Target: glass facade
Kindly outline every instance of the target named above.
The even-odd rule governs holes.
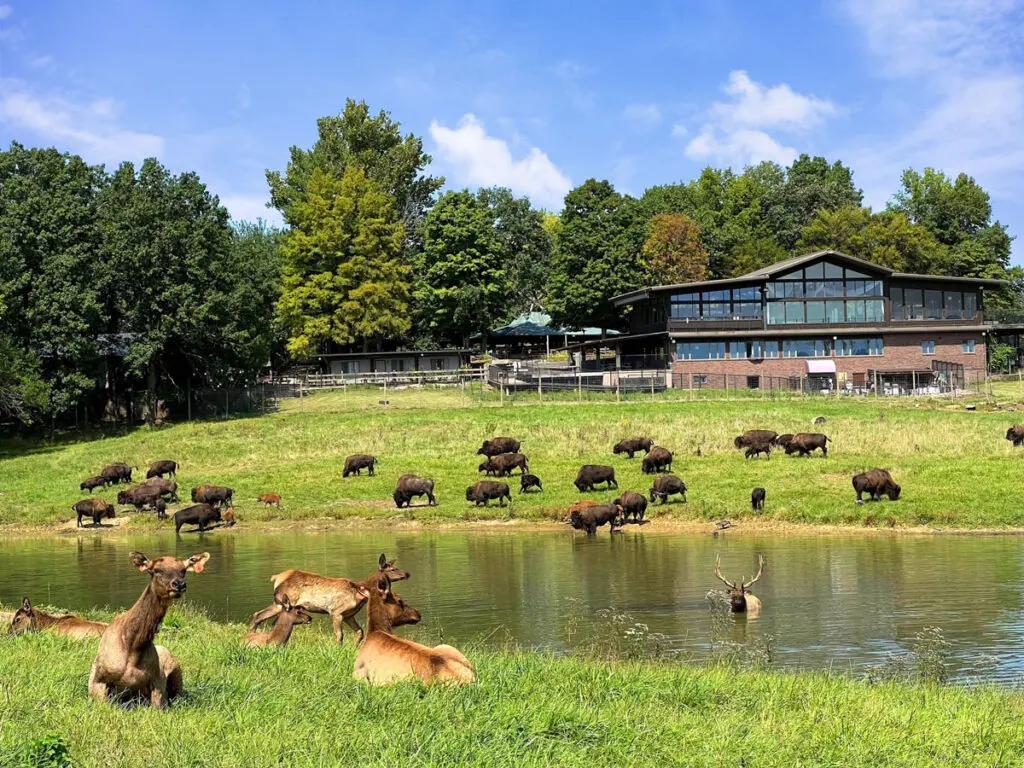
[[[683,342],[676,345],[677,360],[720,360],[794,358],[816,358],[862,356],[882,356],[885,350],[882,337],[866,337],[862,338],[841,338],[834,341],[828,338],[783,340],[752,340],[721,342]]]
[[[884,346],[882,338],[878,337],[871,338],[854,338],[850,339],[844,338],[836,340],[836,355],[841,357],[856,356],[881,356],[884,352]]]
[[[692,321],[701,320],[759,320],[762,316],[762,291],[760,286],[747,286],[747,287],[709,291],[673,294],[670,298],[671,317],[676,320]]]
[[[890,291],[892,319],[897,321],[916,320],[971,320],[977,317],[978,297],[977,291],[951,291],[892,286]]]
[[[861,272],[828,262],[822,262],[812,266],[780,275],[765,286],[767,325],[871,323],[884,323],[885,310],[883,282]]]

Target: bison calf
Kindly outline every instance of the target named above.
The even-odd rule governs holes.
[[[667,474],[656,477],[653,486],[649,489],[650,500],[653,505],[659,498],[662,504],[667,503],[669,496],[678,494],[682,496],[683,503],[687,502],[686,495],[687,487],[681,479],[674,475]]]
[[[893,481],[891,474],[885,469],[874,469],[857,475],[852,478],[852,484],[857,496],[857,503],[863,503],[862,494],[868,493],[872,501],[879,501],[882,495],[886,495],[889,499],[894,501],[900,499],[901,487]]]
[[[267,507],[274,506],[280,509],[281,507],[281,498],[280,494],[266,493],[259,495],[256,502],[264,504]]]
[[[347,456],[343,471],[343,478],[348,478],[351,474],[360,475],[362,469],[367,469],[369,476],[375,476],[375,465],[379,463],[375,456],[362,454]]]
[[[220,510],[207,503],[200,503],[175,512],[174,517],[176,534],[180,533],[181,528],[187,524],[194,524],[198,526],[198,531],[203,532],[213,523],[222,521]]]
[[[80,484],[80,490],[87,491],[90,493],[96,488],[100,487],[104,487],[108,484],[108,479],[102,476],[95,476],[88,478]]]
[[[761,487],[754,488],[751,494],[751,502],[752,510],[756,511],[764,509],[764,504],[766,497],[766,490]]]
[[[644,519],[645,513],[648,503],[647,498],[641,494],[630,491],[626,491],[614,500],[614,504],[621,508],[623,523],[632,515],[633,523],[642,524]]]
[[[647,455],[655,443],[652,439],[644,437],[637,437],[622,440],[613,447],[613,454],[618,455],[623,453],[627,454],[630,459],[634,458],[636,453],[642,451]]]
[[[98,526],[103,518],[115,518],[115,512],[114,507],[108,502],[101,498],[91,498],[77,502],[70,508],[77,514],[77,527],[82,527],[82,521],[83,517],[91,517],[94,526]]]
[[[498,499],[500,506],[504,507],[506,497],[511,506],[512,498],[508,484],[504,482],[496,481],[482,480],[468,487],[466,493],[466,500],[472,502],[477,506],[489,506],[489,500]]]
[[[616,528],[624,524],[621,507],[614,504],[607,504],[603,505],[596,505],[573,512],[569,522],[575,530],[585,530],[588,536],[595,535],[597,527],[607,524],[611,527],[609,532],[614,533]]]
[[[536,487],[539,491],[543,491],[542,483],[539,477],[533,474],[522,474],[521,479],[520,493],[525,493],[528,489]]]
[[[436,502],[433,492],[435,483],[432,479],[419,477],[412,474],[405,474],[399,480],[393,498],[397,508],[407,507],[411,506],[411,498],[427,495],[428,505],[435,506]]]
[[[615,488],[618,489],[618,485],[615,477],[615,471],[613,467],[604,465],[584,465],[579,471],[574,484],[580,492],[593,491],[596,484],[605,483],[607,489]]]

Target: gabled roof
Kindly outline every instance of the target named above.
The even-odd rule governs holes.
[[[507,325],[488,331],[490,337],[526,337],[533,336],[537,337],[552,336],[601,336],[601,329],[589,327],[578,329],[565,329],[552,326],[550,315],[538,312],[528,312],[519,316]],[[618,333],[617,331],[609,330],[605,332],[610,335]],[[475,334],[470,338],[479,338],[479,334]]]
[[[747,278],[754,277],[768,277],[785,272],[822,257],[828,256],[831,260],[851,265],[877,273],[891,274],[895,270],[833,250],[822,250],[783,260],[746,274],[741,277]]]

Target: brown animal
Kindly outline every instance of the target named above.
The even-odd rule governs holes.
[[[80,490],[86,490],[91,493],[95,488],[102,487],[107,487],[108,479],[102,476],[94,476],[89,478],[88,478],[80,484]]]
[[[155,477],[162,477],[165,475],[175,476],[179,465],[177,462],[170,460],[158,460],[150,464],[146,474],[147,479]]]
[[[773,442],[777,446],[785,449],[793,439],[795,435],[791,433],[788,433],[777,436]]]
[[[528,460],[525,455],[517,453],[505,453],[490,457],[479,465],[478,471],[484,471],[489,475],[494,475],[499,477],[510,476],[514,468],[520,468],[521,474],[525,475],[529,469],[528,464]]]
[[[155,508],[155,504],[163,495],[162,489],[154,486],[144,485],[131,487],[124,491],[119,492],[117,496],[117,503],[120,505],[127,505],[134,506],[137,512],[141,512],[146,507]]]
[[[770,430],[749,430],[734,439],[734,446],[738,449],[745,449],[745,458],[756,457],[763,452],[769,460],[772,446],[774,442],[778,437],[778,433]]]
[[[648,474],[653,474],[664,471],[671,471],[671,467],[673,459],[673,453],[662,447],[658,446],[654,446],[650,450],[647,456],[643,458],[641,465],[642,472]]]
[[[872,501],[879,501],[882,495],[887,495],[890,500],[894,501],[900,499],[901,487],[893,481],[891,474],[886,470],[877,468],[853,477],[852,483],[857,495],[857,504],[863,503],[862,496],[865,492],[869,493]]]
[[[613,447],[613,453],[616,455],[626,453],[630,459],[634,458],[635,454],[642,450],[645,454],[649,453],[654,444],[652,439],[644,437],[636,437],[622,440]]]
[[[312,616],[305,612],[301,606],[293,606],[288,597],[284,596],[279,602],[275,597],[275,603],[281,608],[272,630],[268,632],[253,632],[243,637],[243,644],[252,647],[278,646],[283,647],[287,645],[295,626],[308,624],[312,622]]]
[[[374,476],[375,472],[375,465],[379,463],[375,456],[362,454],[347,456],[343,471],[343,478],[348,478],[351,474],[360,475],[362,469],[368,469],[368,476]]]
[[[399,479],[393,498],[397,508],[410,507],[412,498],[426,495],[428,499],[428,505],[433,506],[437,503],[433,493],[434,481],[428,478],[422,478],[412,474],[406,474]]]
[[[233,488],[205,484],[191,489],[191,499],[193,503],[204,503],[215,507],[226,506],[231,506],[233,501]]]
[[[76,513],[77,517],[77,527],[82,527],[82,521],[83,517],[91,517],[94,526],[98,526],[103,518],[115,518],[115,509],[110,503],[101,498],[90,498],[78,502],[71,507],[72,511]]]
[[[759,568],[756,576],[749,582],[742,581],[734,583],[729,581],[723,577],[720,571],[720,557],[716,555],[715,568],[715,574],[729,589],[731,612],[736,613],[745,613],[749,616],[756,617],[761,612],[761,600],[749,592],[749,587],[762,577],[764,565],[764,556],[759,554]]]
[[[108,626],[106,622],[96,622],[70,615],[57,615],[49,614],[33,607],[28,598],[25,597],[19,610],[15,613],[8,631],[12,635],[20,635],[26,632],[45,631],[78,639],[88,639],[100,637]]]
[[[686,494],[688,489],[684,482],[675,475],[665,474],[655,478],[653,485],[649,490],[650,501],[653,505],[659,498],[662,504],[666,504],[670,495],[681,494],[683,503],[687,503]]]
[[[524,474],[521,476],[520,493],[525,493],[528,489],[536,487],[538,491],[543,492],[541,480],[536,474]]]
[[[1024,425],[1016,424],[1009,428],[1006,433],[1006,440],[1011,441],[1013,446],[1017,447],[1024,444]]]
[[[180,534],[181,528],[185,525],[196,525],[199,532],[205,532],[210,525],[217,522],[223,522],[223,516],[218,508],[205,503],[201,503],[178,510],[173,514],[176,534]]]
[[[477,452],[477,455],[482,455],[490,457],[505,453],[515,453],[519,452],[521,446],[520,441],[507,437],[497,437],[485,441]]]
[[[752,510],[755,511],[763,510],[766,497],[766,489],[762,487],[754,488],[751,494],[751,502]]]
[[[327,614],[331,616],[335,637],[340,644],[343,640],[343,623],[357,634],[357,644],[363,642],[364,632],[354,618],[369,597],[369,585],[375,584],[375,578],[383,574],[395,582],[409,578],[409,573],[399,568],[382,553],[379,558],[377,571],[361,583],[345,578],[331,578],[304,571],[288,570],[270,577],[274,587],[274,604],[254,614],[250,624],[250,631],[256,631],[259,625],[280,613],[283,600],[287,598],[292,605],[299,606],[309,613]]]
[[[818,433],[797,433],[787,442],[784,448],[787,455],[798,452],[800,456],[804,456],[809,457],[813,451],[819,449],[822,451],[823,457],[827,458],[828,452],[827,443],[832,441],[826,435]]]
[[[132,483],[132,471],[139,468],[122,462],[118,462],[107,466],[101,470],[100,475],[106,479],[108,484],[118,484],[122,482],[128,483]]]
[[[622,511],[623,522],[632,515],[634,523],[643,524],[645,513],[648,503],[647,498],[641,494],[627,490],[614,500],[614,504],[620,507]]]
[[[455,684],[466,684],[475,680],[475,669],[465,656],[451,645],[441,645],[431,648],[393,635],[394,615],[408,615],[418,621],[420,616],[418,611],[406,607],[400,597],[392,592],[390,580],[385,576],[380,576],[371,588],[367,614],[368,634],[356,657],[353,677],[376,686],[386,685],[417,677],[425,684],[448,682]]]
[[[257,498],[257,502],[263,504],[267,507],[274,506],[280,509],[281,507],[281,496],[278,494],[268,493],[264,493]]]
[[[585,530],[588,536],[595,535],[597,528],[607,523],[610,528],[610,533],[615,533],[617,527],[622,527],[625,522],[622,515],[622,507],[615,504],[600,504],[572,512],[570,519],[570,525],[577,530]]]
[[[233,507],[229,507],[222,515],[222,522],[225,527],[232,527],[237,523],[235,512]]]
[[[618,490],[618,486],[615,476],[615,471],[613,467],[604,465],[583,465],[579,471],[574,484],[580,492],[593,491],[596,484],[601,483],[606,483],[606,489],[610,489],[614,486]]]
[[[88,690],[90,699],[105,701],[109,699],[136,698],[162,709],[181,691],[183,681],[180,665],[165,647],[154,645],[153,640],[169,607],[186,592],[186,572],[201,573],[210,559],[209,553],[194,555],[183,561],[171,556],[151,560],[139,552],[132,552],[129,557],[138,570],[149,575],[151,581],[134,605],[126,612],[116,617],[102,634],[98,652],[91,671]]]
[[[150,487],[159,489],[161,496],[166,496],[168,500],[174,502],[180,500],[177,494],[178,485],[175,481],[159,477],[152,477],[144,482],[141,487]]]
[[[489,506],[489,501],[493,499],[499,500],[499,505],[504,507],[506,497],[510,506],[512,502],[512,498],[508,484],[504,482],[487,480],[481,480],[468,487],[466,491],[466,500],[472,502],[477,506]]]
[[[581,500],[569,506],[561,522],[570,522],[573,513],[581,511],[589,507],[597,506],[598,502],[590,500]]]

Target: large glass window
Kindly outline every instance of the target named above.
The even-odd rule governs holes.
[[[826,309],[827,321],[830,323],[841,323],[845,322],[844,301],[828,301],[826,304]]]
[[[824,262],[824,277],[827,279],[842,279],[844,275],[842,267],[829,262]]]
[[[761,303],[736,303],[734,306],[734,316],[739,319],[761,319]]]
[[[785,304],[782,302],[771,302],[767,304],[767,309],[768,315],[767,320],[769,325],[781,324],[785,323]]]
[[[876,280],[870,280],[865,282],[865,296],[883,296],[883,286],[882,281]]]
[[[884,301],[880,299],[870,299],[864,302],[865,306],[865,312],[866,322],[870,322],[879,323],[884,322]]]
[[[935,341],[923,341],[921,345],[922,353],[926,355],[931,355],[935,354]]]
[[[924,290],[925,302],[925,319],[930,320],[937,320],[942,319],[942,292],[935,290]]]
[[[884,349],[882,338],[875,338],[842,338],[837,341],[836,352],[837,356],[882,356]]]
[[[944,294],[944,315],[946,319],[963,319],[963,293],[956,291],[946,291]]]
[[[866,295],[865,290],[865,281],[861,280],[846,280],[846,295],[852,297],[862,297]]]
[[[671,306],[671,315],[673,319],[693,320],[699,318],[700,314],[700,308],[699,304],[675,304],[674,302]]]
[[[779,358],[779,341],[753,341],[751,344],[751,357],[756,359],[771,358]]]
[[[732,293],[734,302],[736,301],[751,302],[749,301],[758,302],[761,300],[761,291],[760,286],[749,286],[744,288],[733,289]]]
[[[805,268],[805,275],[807,280],[821,280],[824,276],[824,264],[820,262],[816,264]]]
[[[682,360],[699,360],[724,359],[726,355],[726,342],[689,342],[689,343],[677,343],[677,359]]]
[[[964,319],[974,319],[977,314],[977,294],[973,292],[964,292],[963,297],[964,313],[963,315]]]
[[[731,316],[731,310],[729,302],[706,302],[703,304],[702,319],[729,319]]]
[[[783,357],[789,358],[818,357],[827,357],[831,356],[832,345],[831,340],[823,339],[803,339],[797,340],[783,341]]]
[[[844,289],[842,281],[827,281],[823,283],[824,289],[824,297],[831,298],[842,297],[844,294]]]
[[[805,322],[804,303],[796,301],[785,302],[785,324],[796,324]]]
[[[866,322],[866,309],[864,301],[846,301],[846,321],[849,323],[861,323]]]
[[[818,324],[825,323],[825,302],[821,301],[808,301],[806,304],[806,322],[810,324]]]
[[[731,341],[729,344],[729,357],[732,359],[744,359],[749,357],[750,347],[750,343],[743,341]]]

